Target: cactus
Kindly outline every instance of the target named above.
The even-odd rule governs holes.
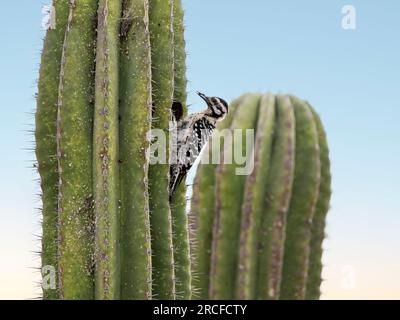
[[[43,212],[42,265],[56,269],[57,287],[43,289],[43,299],[188,299],[191,295],[191,279],[187,217],[185,213],[185,184],[176,192],[170,204],[168,197],[169,164],[150,164],[149,153],[151,142],[150,128],[158,128],[168,133],[172,103],[178,103],[186,113],[185,46],[181,0],[54,0],[53,5],[56,15],[56,27],[48,30],[45,39],[39,77],[36,120],[36,153],[41,181]]]
[[[53,0],[57,26],[48,30],[45,40],[39,76],[36,121],[36,153],[41,181],[43,209],[42,265],[46,271],[55,270],[56,287],[44,287],[43,299],[182,299],[199,298],[210,299],[318,299],[320,294],[322,243],[330,196],[329,156],[325,133],[319,117],[309,104],[292,96],[249,94],[243,95],[231,104],[228,116],[220,125],[220,129],[251,129],[255,130],[254,168],[249,175],[236,175],[237,163],[199,165],[195,181],[190,218],[193,228],[189,229],[186,211],[186,185],[182,183],[170,201],[168,192],[169,164],[151,164],[152,129],[161,129],[168,139],[170,121],[173,117],[171,109],[177,106],[187,115],[185,49],[182,5],[180,0]],[[211,143],[204,155],[232,157],[238,147],[251,147],[243,131],[238,142],[234,137],[232,150],[228,137],[221,146]],[[189,246],[189,231],[194,245]],[[168,146],[162,152],[169,154]]]
[[[322,243],[324,236],[325,218],[329,207],[330,193],[330,166],[325,133],[319,117],[309,104],[293,96],[266,94],[246,94],[231,103],[228,117],[221,124],[219,129],[255,129],[255,141],[253,150],[254,168],[248,175],[237,175],[235,169],[244,165],[222,161],[226,157],[230,157],[236,148],[246,146],[246,142],[234,138],[233,143],[226,136],[221,147],[216,142],[221,137],[214,134],[208,149],[202,157],[210,157],[221,154],[219,164],[200,164],[196,173],[190,214],[193,261],[193,284],[196,288],[195,299],[318,299],[320,295]]]

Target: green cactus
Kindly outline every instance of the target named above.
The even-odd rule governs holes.
[[[53,0],[56,13],[56,27],[47,31],[41,62],[38,90],[36,121],[36,153],[41,180],[43,211],[42,265],[55,267],[58,286],[43,290],[43,299],[149,299],[153,298],[176,299],[187,299],[191,297],[191,280],[187,216],[184,184],[175,194],[170,205],[168,194],[169,169],[167,164],[149,164],[149,152],[151,141],[150,128],[159,128],[167,133],[173,103],[179,103],[186,113],[185,46],[181,0]]]
[[[224,164],[223,159],[230,156],[240,147],[246,147],[246,141],[233,137],[233,145],[229,141],[229,135],[223,139],[221,147],[215,142],[221,138],[215,134],[204,157],[221,154],[220,164],[200,164],[195,178],[190,217],[193,260],[193,285],[197,289],[194,298],[203,299],[318,299],[320,295],[322,243],[324,236],[325,218],[329,207],[330,193],[330,167],[326,137],[320,119],[309,104],[292,96],[265,94],[246,94],[231,103],[228,117],[220,125],[218,129],[255,129],[255,141],[252,156],[255,168],[247,175],[237,175],[235,170],[243,165],[233,162]]]
[[[328,150],[325,133],[318,115],[308,104],[292,96],[247,94],[232,102],[228,116],[220,125],[218,129],[253,129],[255,133],[254,168],[249,175],[237,175],[238,163],[199,165],[195,182],[190,217],[186,213],[186,185],[182,183],[170,201],[168,192],[169,164],[151,164],[149,156],[152,144],[151,129],[161,129],[168,139],[172,108],[176,103],[187,115],[183,12],[181,0],[53,0],[56,13],[56,28],[47,30],[40,69],[36,118],[36,151],[42,191],[43,213],[42,266],[56,269],[56,287],[43,289],[43,299],[188,299],[192,298],[217,299],[316,299],[320,296],[322,243],[330,196],[330,178]],[[239,148],[251,147],[244,131],[234,136],[232,149],[228,140],[223,140],[221,147],[211,142],[204,155],[232,158]],[[189,230],[188,217],[194,226]],[[191,231],[192,249],[188,244]],[[161,152],[169,154],[168,147]]]

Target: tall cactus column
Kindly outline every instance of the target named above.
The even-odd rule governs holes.
[[[38,169],[40,174],[43,206],[42,211],[42,265],[51,267],[58,271],[58,176],[57,153],[57,142],[56,137],[57,125],[56,121],[57,117],[58,89],[60,79],[60,75],[62,51],[68,19],[69,11],[68,1],[58,0],[53,3],[54,8],[57,12],[56,19],[56,28],[48,30],[45,40],[41,61],[40,72],[38,84],[37,109],[35,118],[36,128],[35,134],[36,146],[36,156],[38,163]],[[59,297],[59,291],[56,287],[55,289],[44,290],[43,297],[46,299],[55,299]]]
[[[191,237],[194,256],[193,271],[198,291],[194,298],[214,299],[318,299],[320,294],[322,243],[324,237],[325,217],[329,208],[330,188],[330,167],[325,133],[319,117],[309,104],[293,96],[248,94],[232,102],[229,115],[219,128],[242,129],[255,129],[255,145],[253,150],[254,168],[247,177],[237,176],[234,170],[242,166],[235,161],[231,164],[222,162],[225,156],[229,157],[241,143],[234,141],[227,148],[228,138],[222,147],[209,146],[213,153],[222,153],[220,164],[201,164],[196,175],[190,219],[192,223]]]
[[[173,195],[171,206],[172,224],[173,236],[175,275],[176,281],[175,285],[176,299],[190,299],[192,290],[189,238],[189,233],[188,218],[186,210],[186,185],[183,181]],[[186,103],[187,97],[186,89],[187,85],[186,72],[186,58],[184,32],[184,13],[180,1],[175,1],[173,9],[174,51],[174,95],[173,99],[175,104],[182,105],[183,117],[187,116],[187,107]]]
[[[216,201],[215,202],[215,212],[211,258],[210,265],[210,295],[220,299],[232,299],[235,291],[235,281],[237,274],[238,254],[231,254],[235,249],[236,251],[239,244],[241,209],[244,193],[244,184],[246,180],[246,176],[236,174],[236,164],[223,164],[225,156],[221,156],[221,162],[216,169],[215,184]],[[256,124],[260,100],[260,96],[248,96],[243,102],[243,107],[238,109],[231,125],[231,129],[252,129]],[[234,148],[239,146],[242,141],[237,141],[233,140],[231,148],[225,148],[223,153],[228,159],[233,158]],[[244,151],[248,146],[244,144]]]
[[[170,204],[168,191],[169,163],[149,165],[151,129],[162,129],[168,137],[172,105],[177,102],[186,111],[185,44],[183,34],[183,12],[180,0],[74,0],[68,1],[54,0],[53,5],[56,11],[56,28],[47,31],[40,70],[36,119],[36,151],[43,195],[43,221],[42,264],[56,271],[57,288],[44,288],[43,299],[115,299],[190,298],[191,284],[187,217],[185,213],[184,185]]]

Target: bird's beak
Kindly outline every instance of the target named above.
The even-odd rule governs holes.
[[[208,105],[209,100],[208,102],[208,97],[202,93],[197,91],[197,93]]]

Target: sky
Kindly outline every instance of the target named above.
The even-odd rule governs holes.
[[[395,0],[331,0],[327,1],[309,0],[298,1],[288,0],[183,0],[185,10],[190,111],[197,111],[204,106],[195,94],[196,90],[231,100],[246,92],[261,92],[290,93],[309,101],[320,114],[328,135],[332,165],[333,195],[327,223],[327,238],[324,244],[323,299],[400,299],[400,200],[400,171],[398,167],[400,160],[400,99],[396,96],[400,91],[400,40],[400,2]],[[33,130],[36,86],[42,41],[42,6],[51,1],[24,0],[3,2],[0,14],[0,151],[0,299],[32,299],[39,296],[39,274],[36,269],[41,262],[38,255],[40,228],[40,206],[38,177],[32,169],[34,158],[32,136],[28,130]],[[342,27],[344,5],[353,5],[356,15],[356,29],[346,29]]]

